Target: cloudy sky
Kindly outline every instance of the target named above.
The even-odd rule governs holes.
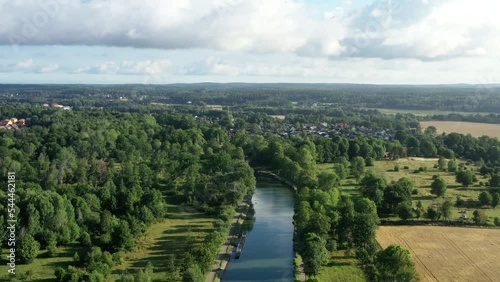
[[[500,1],[492,0],[295,0],[34,0],[0,0],[0,83],[162,83],[185,82],[333,82],[392,84],[472,83],[500,83]]]

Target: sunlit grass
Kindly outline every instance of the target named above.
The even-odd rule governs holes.
[[[214,218],[208,216],[190,207],[175,205],[167,205],[168,218],[151,226],[145,236],[140,239],[135,250],[126,254],[125,264],[115,268],[113,278],[117,278],[119,273],[125,271],[132,273],[140,269],[145,267],[148,262],[152,263],[154,267],[154,272],[153,279],[160,279],[165,278],[166,274],[167,255],[172,254],[178,256],[185,253],[200,244],[206,235],[214,230],[213,226]],[[190,239],[195,244],[189,244]]]
[[[29,271],[33,274],[30,276],[29,281],[55,281],[56,278],[54,274],[57,267],[61,267],[65,268],[68,266],[73,264],[73,257],[75,253],[84,249],[76,245],[72,245],[59,248],[60,254],[56,257],[49,257],[46,250],[41,250],[38,256],[31,264],[16,264],[16,276]],[[0,281],[10,281],[13,277],[7,275],[9,267],[5,264],[0,264],[0,274],[1,276]],[[6,257],[7,251],[5,248],[2,253],[2,257]]]
[[[446,181],[448,188],[444,198],[451,200],[454,205],[458,195],[465,201],[471,200],[477,203],[480,192],[488,189],[486,186],[480,186],[479,182],[487,183],[488,179],[477,173],[478,182],[468,188],[463,188],[461,184],[457,183],[455,179],[455,174],[445,171],[441,171],[433,166],[439,161],[435,158],[405,158],[397,160],[386,160],[376,161],[375,166],[371,167],[366,167],[366,171],[373,171],[375,174],[386,177],[389,181],[396,181],[403,177],[409,178],[413,181],[419,194],[412,196],[414,205],[420,200],[425,209],[434,203],[438,199],[435,195],[431,194],[432,175],[438,175]],[[342,181],[341,191],[354,196],[359,196],[359,186],[356,180],[351,178]],[[489,218],[492,223],[494,217],[500,217],[500,206],[494,209],[486,207],[482,209]],[[319,171],[333,171],[333,164],[318,164]],[[459,219],[461,215],[459,208],[453,208],[452,215],[453,220]],[[469,169],[475,169],[476,171],[480,168],[472,164],[465,166]],[[420,171],[417,173],[413,172],[421,167],[426,167],[426,171]],[[475,208],[468,208],[467,210],[469,218]],[[399,171],[394,171],[395,164],[399,166]],[[390,219],[399,220],[396,216],[385,219]],[[466,163],[459,160],[458,163]],[[405,165],[408,169],[404,169]]]
[[[326,266],[322,267],[320,274],[318,277],[320,282],[358,282],[367,281],[367,280],[363,271],[360,267],[357,259],[351,256],[346,255],[346,252],[342,250],[332,253],[329,262]]]

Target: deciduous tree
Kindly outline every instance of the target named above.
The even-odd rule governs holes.
[[[439,197],[441,197],[445,195],[447,187],[446,181],[442,178],[440,177],[438,177],[434,179],[431,185],[431,193]]]
[[[418,276],[415,269],[415,265],[411,257],[410,252],[397,245],[391,245],[384,250],[378,253],[376,257],[376,266],[379,274],[378,281],[405,281],[409,282],[418,280]]]
[[[328,258],[328,252],[326,248],[326,241],[320,236],[314,233],[308,233],[305,238],[304,250],[302,256],[304,260],[304,271],[307,275],[314,276],[318,275],[322,266],[327,262]]]
[[[468,187],[472,184],[477,181],[477,179],[473,171],[469,170],[461,170],[463,171],[459,171],[456,176],[456,180],[457,182],[462,184],[464,187]]]

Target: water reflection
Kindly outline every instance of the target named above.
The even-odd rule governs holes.
[[[267,282],[276,281],[293,281],[293,217],[294,197],[293,192],[287,187],[277,183],[268,180],[258,179],[256,192],[252,198],[254,214],[249,213],[252,218],[243,224],[242,229],[247,231],[247,237],[243,250],[239,259],[232,259],[222,279],[224,282],[251,281],[263,281]]]

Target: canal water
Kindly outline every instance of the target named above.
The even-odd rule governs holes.
[[[294,257],[293,246],[293,236],[294,192],[288,187],[271,179],[259,178],[257,181],[256,191],[252,199],[255,212],[253,220],[247,221],[247,237],[239,259],[235,259],[233,255],[227,269],[222,277],[222,282],[241,282],[258,281],[269,282],[294,281],[293,276],[293,261]]]

